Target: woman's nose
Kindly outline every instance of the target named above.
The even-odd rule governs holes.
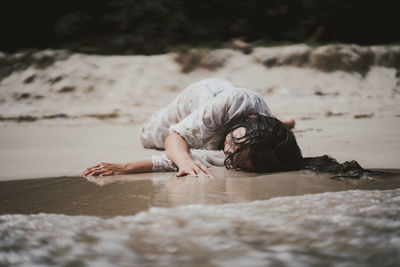
[[[234,146],[232,145],[226,144],[228,145],[225,145],[224,149],[224,153],[228,155],[232,155],[234,152]]]

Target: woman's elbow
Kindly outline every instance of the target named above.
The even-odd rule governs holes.
[[[182,138],[180,134],[176,132],[171,132],[167,137],[165,140],[164,144],[165,150],[173,146],[183,146],[181,145],[187,146],[187,145],[186,141]]]
[[[164,148],[167,149],[167,147],[174,141],[172,140],[176,140],[177,136],[180,136],[175,132],[171,132],[166,138],[164,142]]]

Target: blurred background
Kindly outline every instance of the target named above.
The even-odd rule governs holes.
[[[78,0],[38,1],[15,0],[2,3],[1,14],[1,34],[0,51],[13,52],[29,49],[64,48],[74,51],[102,54],[157,54],[175,50],[183,49],[187,46],[218,48],[233,38],[239,38],[254,45],[277,45],[304,42],[309,44],[342,43],[353,43],[364,45],[399,43],[397,10],[394,1],[330,0],[250,0],[246,1],[228,0],[193,0],[189,1],[177,0]]]

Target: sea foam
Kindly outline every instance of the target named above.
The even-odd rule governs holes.
[[[72,216],[49,214],[21,215],[0,215],[0,265],[83,266],[190,266],[283,266],[337,265],[344,266],[394,266],[400,263],[400,189],[382,191],[350,191],[278,198],[247,203],[216,205],[189,205],[170,208],[155,208],[139,213],[134,216],[120,216],[108,219],[90,216]]]

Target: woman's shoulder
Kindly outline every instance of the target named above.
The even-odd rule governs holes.
[[[242,100],[246,100],[246,99],[250,100],[255,99],[263,99],[263,97],[258,93],[249,89],[241,87],[233,87],[229,89],[231,90],[227,90],[221,93],[221,97],[223,97],[227,99],[233,99],[237,100],[238,98]]]
[[[191,91],[191,95],[195,91],[203,93],[211,93],[215,96],[222,95],[226,98],[245,96],[258,98],[261,97],[259,94],[249,89],[242,87],[227,79],[219,77],[211,77],[195,82],[185,89],[188,91]]]
[[[250,90],[246,88],[237,87],[227,91],[223,92],[220,96],[220,105],[225,107],[225,111],[230,115],[228,116],[232,118],[254,113],[261,113],[267,115],[272,115],[272,114],[267,104],[262,96],[258,93],[254,91]]]

